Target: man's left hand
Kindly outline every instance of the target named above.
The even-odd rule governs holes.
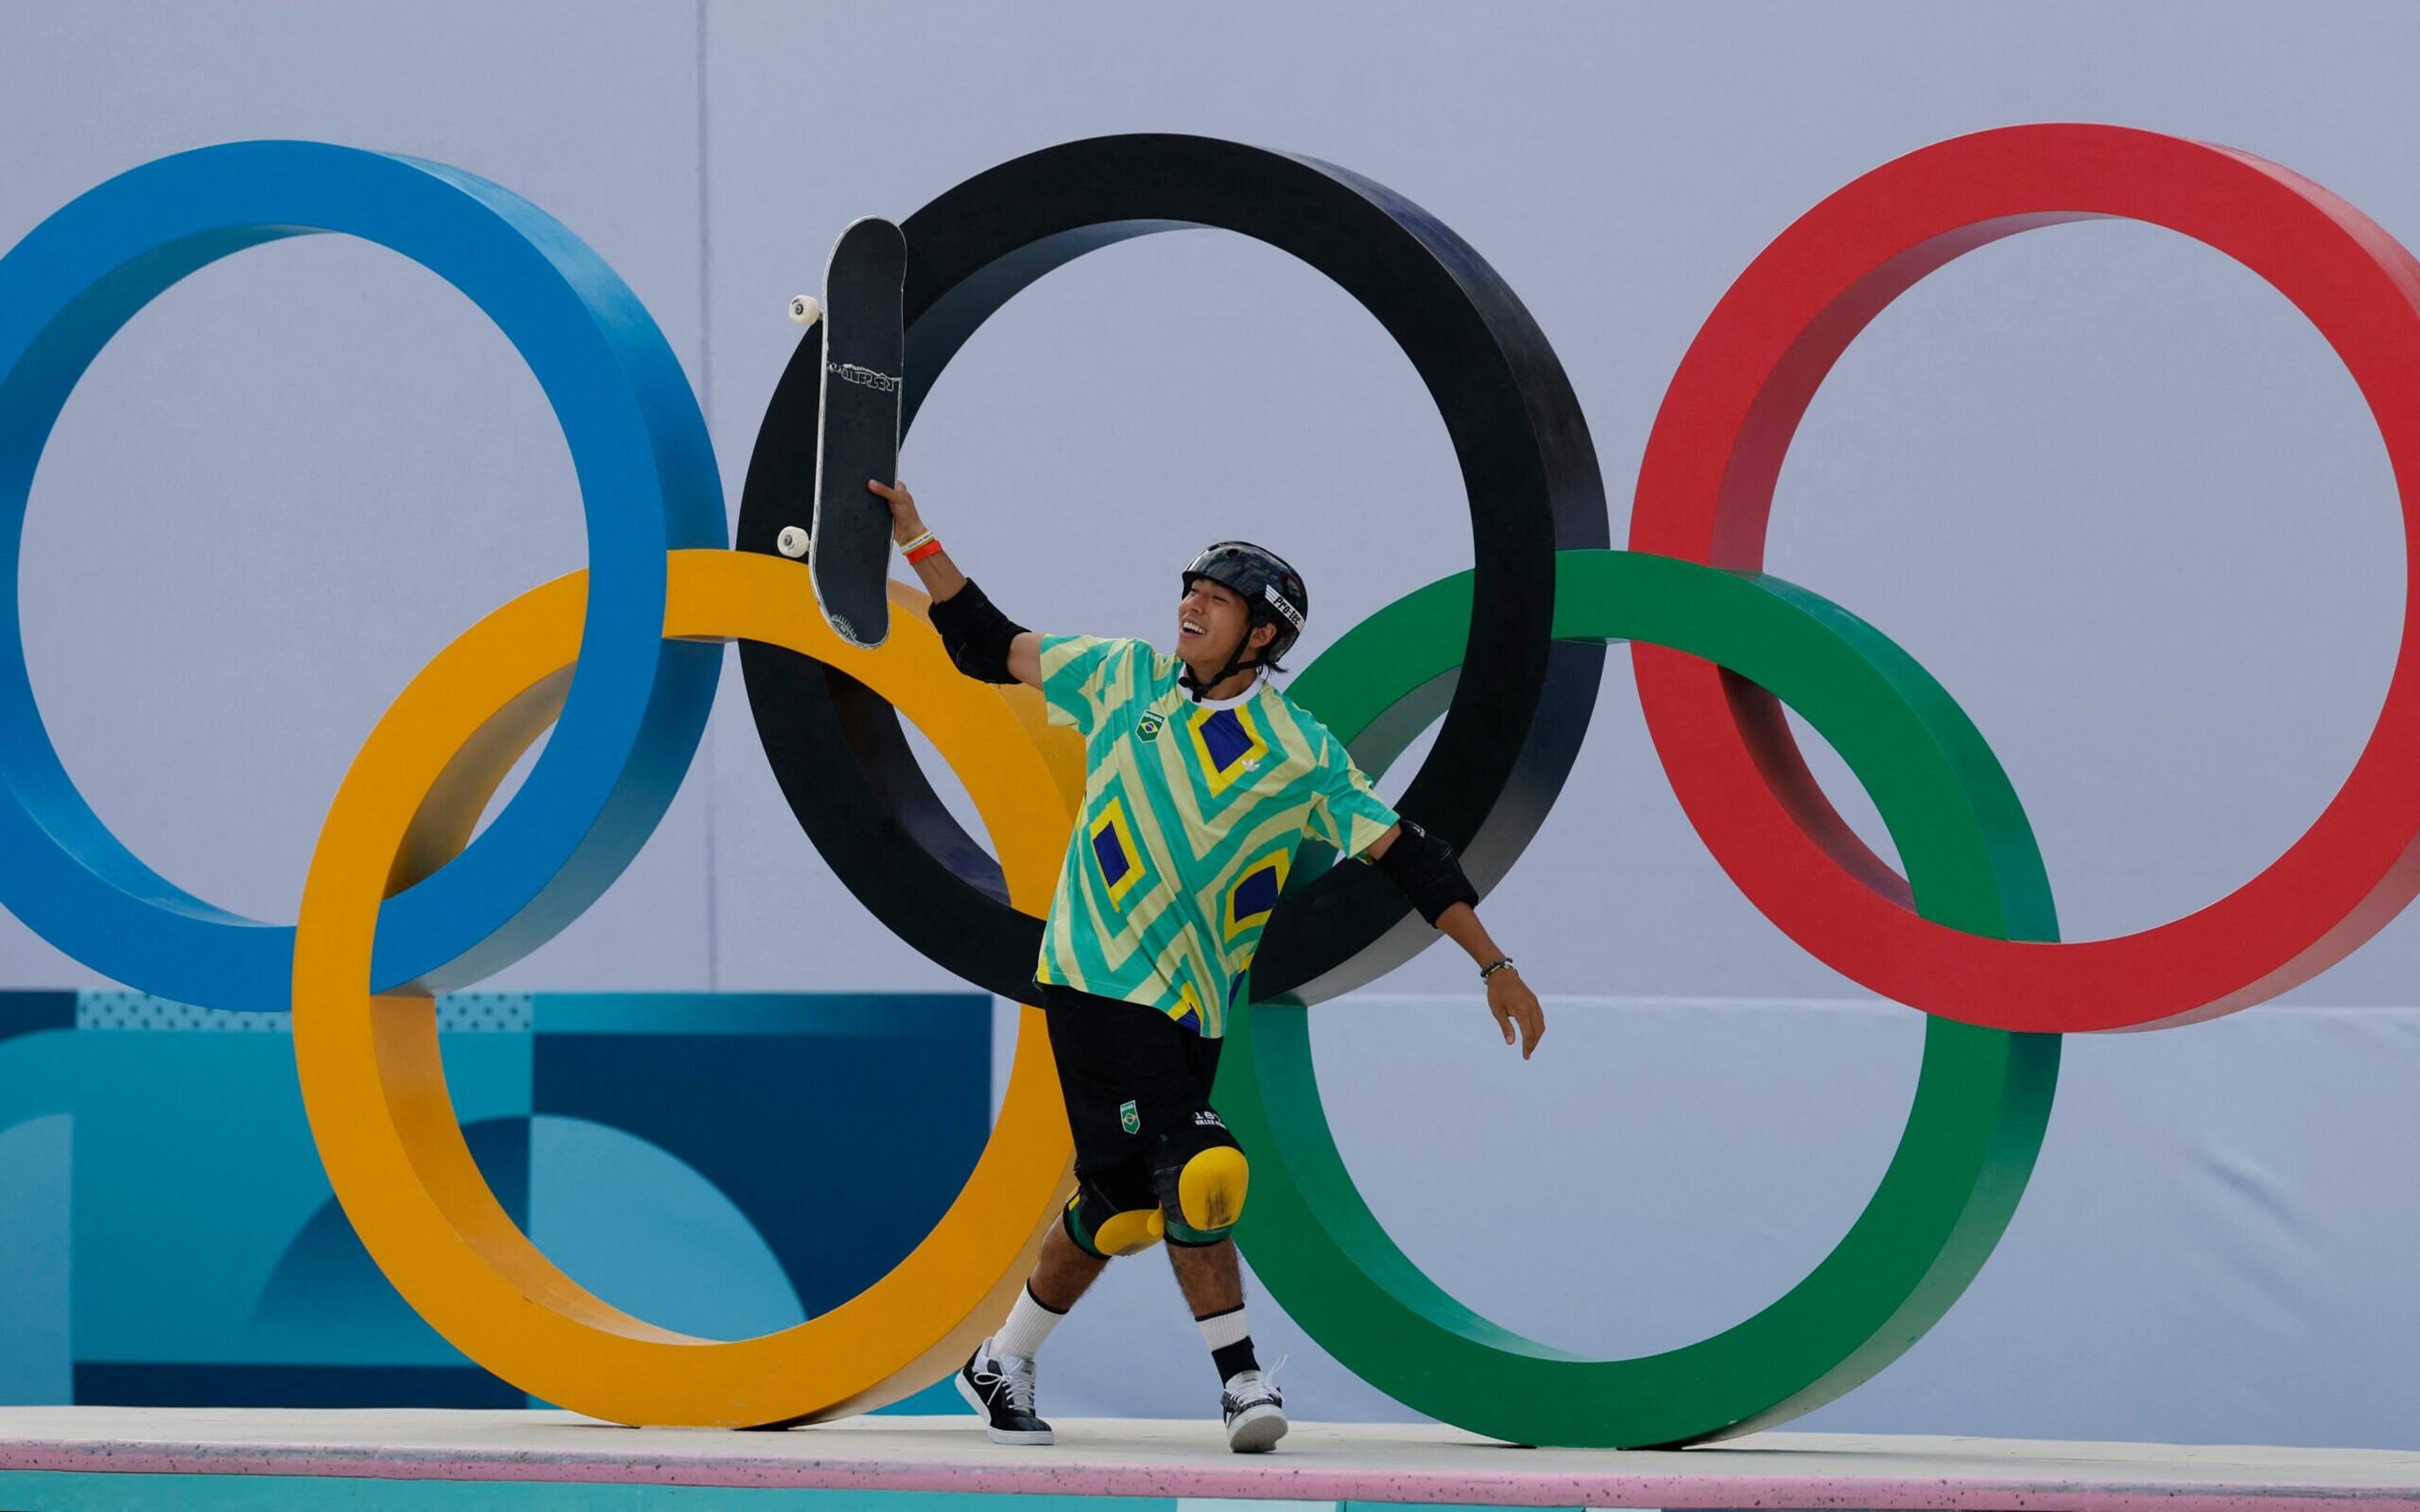
[[[1487,1004],[1501,1030],[1507,1045],[1514,1043],[1517,1025],[1524,1060],[1529,1058],[1544,1031],[1543,1010],[1535,995],[1521,981],[1516,968],[1508,966],[1486,979]]]

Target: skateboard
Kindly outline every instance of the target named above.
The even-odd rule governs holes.
[[[868,479],[895,483],[904,370],[903,297],[906,247],[900,228],[887,220],[868,216],[851,224],[837,241],[828,264],[821,320],[823,354],[813,520],[801,542],[794,527],[783,532],[777,548],[794,558],[804,548],[818,605],[834,632],[850,644],[870,649],[885,642],[889,625],[888,579],[892,543],[890,506],[865,487]],[[813,324],[814,301],[802,297],[793,301],[793,319]]]

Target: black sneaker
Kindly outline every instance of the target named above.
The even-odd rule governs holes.
[[[991,1356],[989,1339],[980,1346],[956,1376],[957,1392],[985,1420],[989,1441],[1002,1444],[1050,1445],[1055,1442],[1051,1427],[1036,1415],[1036,1365],[1032,1359],[1002,1360]]]
[[[1272,1383],[1272,1371],[1250,1370],[1240,1372],[1226,1382],[1222,1397],[1223,1413],[1231,1449],[1241,1454],[1269,1451],[1288,1431],[1281,1392]]]

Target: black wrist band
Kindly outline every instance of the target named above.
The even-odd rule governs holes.
[[[1514,963],[1512,958],[1503,957],[1480,968],[1479,974],[1481,980],[1485,981],[1497,972],[1513,966]]]

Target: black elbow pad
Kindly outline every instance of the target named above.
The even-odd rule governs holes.
[[[1457,903],[1476,904],[1480,898],[1457,861],[1454,849],[1409,819],[1400,820],[1400,833],[1383,855],[1372,863],[1393,882],[1432,927],[1442,914]]]
[[[954,595],[931,602],[928,614],[954,665],[968,677],[996,684],[1009,684],[1017,681],[1008,668],[1009,648],[1016,637],[1028,632],[999,610],[976,583],[970,579]]]

